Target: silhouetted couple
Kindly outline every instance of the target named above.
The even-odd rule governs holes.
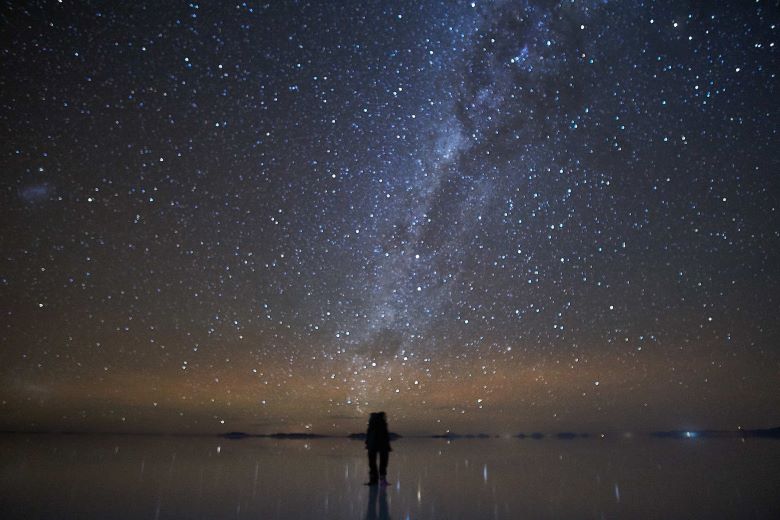
[[[389,454],[392,450],[390,446],[390,438],[385,413],[383,412],[376,412],[370,414],[365,444],[368,451],[369,467],[369,481],[365,485],[374,486],[388,486],[386,478]],[[377,456],[379,459],[379,467],[377,467]]]

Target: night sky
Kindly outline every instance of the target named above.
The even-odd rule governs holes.
[[[342,433],[363,430],[369,411],[386,410],[391,429],[400,433],[641,430],[653,429],[767,427],[780,425],[780,139],[778,135],[778,2],[502,2],[354,1],[310,2],[5,2],[0,9],[0,429],[160,432],[291,431]]]

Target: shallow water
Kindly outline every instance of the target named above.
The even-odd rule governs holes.
[[[780,441],[756,439],[634,439],[536,440],[502,439],[472,440],[404,439],[394,442],[389,471],[390,488],[378,490],[366,487],[367,465],[362,442],[345,439],[286,440],[262,439],[229,440],[205,437],[173,437],[0,434],[0,516],[7,519],[78,518],[210,519],[215,518],[298,519],[389,519],[646,518],[780,518]]]

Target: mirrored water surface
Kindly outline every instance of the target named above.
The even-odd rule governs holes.
[[[757,439],[581,439],[573,440],[469,439],[450,441],[439,439],[401,439],[393,443],[388,475],[390,487],[378,489],[362,485],[367,479],[366,455],[361,442],[344,439],[283,440],[255,438],[232,440],[210,437],[186,437],[0,434],[0,516],[7,519],[102,518],[182,519],[243,518],[272,519],[494,519],[543,518],[780,518],[780,441]]]

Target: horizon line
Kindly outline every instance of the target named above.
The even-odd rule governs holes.
[[[780,430],[780,426],[761,428],[706,429],[640,430],[618,430],[614,429],[591,431],[563,430],[555,431],[546,431],[542,430],[507,433],[482,432],[472,433],[461,433],[454,431],[447,431],[439,433],[421,433],[407,434],[396,432],[389,432],[401,438],[442,438],[453,437],[476,438],[517,438],[539,436],[545,437],[550,436],[570,435],[581,436],[598,436],[602,437],[618,435],[623,436],[686,433],[744,433]],[[261,433],[254,433],[246,431],[202,432],[176,432],[130,431],[71,430],[50,430],[0,429],[0,434],[36,434],[67,435],[117,435],[140,436],[203,437],[250,437],[263,438],[293,436],[315,438],[349,438],[355,436],[366,435],[362,431],[346,433],[321,433],[306,431],[297,431]]]

